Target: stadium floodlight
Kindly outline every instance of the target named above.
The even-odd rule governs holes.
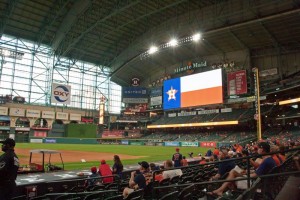
[[[177,46],[178,45],[178,41],[175,39],[171,39],[169,43],[170,46]]]
[[[150,54],[152,54],[158,51],[158,48],[156,46],[152,46],[152,48],[151,46],[148,52]]]
[[[196,34],[192,36],[193,41],[199,41],[201,37],[201,34],[199,33]]]

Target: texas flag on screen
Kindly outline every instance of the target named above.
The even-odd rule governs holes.
[[[163,94],[163,107],[165,110],[170,109],[198,106],[203,105],[223,103],[222,75],[221,69],[219,69],[210,71],[177,78],[164,81]]]

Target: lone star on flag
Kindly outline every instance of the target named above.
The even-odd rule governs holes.
[[[172,99],[176,100],[176,96],[174,95],[179,91],[175,89],[173,89],[172,85],[170,90],[167,91],[169,92],[165,92],[169,95],[168,100],[169,101]]]

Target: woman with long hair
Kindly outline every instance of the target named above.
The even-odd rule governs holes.
[[[119,175],[120,179],[122,179],[123,164],[122,163],[119,156],[118,155],[114,155],[114,164],[112,168],[113,174],[115,174]]]

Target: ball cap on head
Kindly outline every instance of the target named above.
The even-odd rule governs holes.
[[[270,151],[270,145],[266,142],[260,142],[258,145],[258,147],[263,149],[265,151],[263,152],[269,153]]]
[[[103,158],[103,160],[101,160],[101,164],[106,164],[106,162]]]
[[[10,145],[12,147],[16,146],[15,145],[15,140],[11,138],[6,138],[5,140],[1,141],[0,142],[1,143],[6,145]]]
[[[181,149],[179,148],[174,149],[177,151],[178,151]]]
[[[97,172],[97,168],[94,166],[92,167],[91,168],[91,172],[96,173]]]
[[[149,167],[149,166],[148,162],[144,161],[140,162],[138,162],[139,165],[146,169],[150,168]]]

